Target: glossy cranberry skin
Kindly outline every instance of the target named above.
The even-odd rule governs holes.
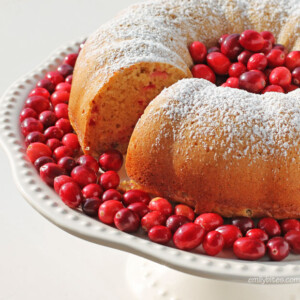
[[[172,236],[172,234],[169,228],[165,226],[159,225],[158,225],[151,228],[148,233],[148,236],[151,241],[162,244],[166,244],[171,240]]]
[[[141,202],[147,205],[149,204],[150,200],[151,200],[149,194],[141,190],[132,189],[132,190],[127,191],[123,196],[123,201],[125,206],[127,206],[133,203],[137,202]]]
[[[224,236],[223,238],[222,234],[217,231],[209,231],[204,238],[203,243],[202,245],[204,250],[208,255],[213,256],[217,255],[223,248],[225,243]]]
[[[253,228],[254,228],[254,223],[252,219],[248,217],[236,217],[232,219],[232,224],[238,227],[244,236],[244,233],[245,235],[247,231]]]
[[[73,74],[73,67],[67,64],[64,64],[60,65],[57,69],[58,72],[64,77],[66,77],[72,74]]]
[[[278,49],[273,49],[265,56],[267,57],[268,65],[271,67],[275,67],[282,66],[284,64],[285,60],[285,53],[282,51]]]
[[[26,153],[30,161],[33,163],[39,158],[43,156],[47,156],[50,157],[52,156],[52,152],[50,148],[46,145],[42,143],[38,142],[37,142],[30,144],[27,148],[27,149]]]
[[[231,64],[230,60],[222,53],[217,52],[213,52],[207,55],[207,62],[208,64],[216,74],[222,75],[226,75],[228,72],[229,68]]]
[[[40,157],[34,161],[34,165],[37,170],[38,172],[40,168],[40,167],[47,163],[54,163],[54,159],[52,157],[46,156],[42,156]]]
[[[239,62],[246,66],[250,57],[254,54],[252,51],[245,50],[239,54],[237,58],[238,59],[238,63]]]
[[[121,202],[116,200],[108,200],[101,204],[99,208],[98,215],[99,218],[103,223],[111,225],[114,223],[114,218],[117,212],[123,208],[123,206]]]
[[[51,102],[53,106],[55,106],[60,103],[65,103],[66,105],[69,101],[70,93],[66,91],[62,90],[57,90],[59,91],[55,91],[51,96]]]
[[[101,186],[102,186],[104,190],[111,189],[116,189],[118,186],[120,182],[120,178],[117,172],[113,171],[108,171],[102,174],[101,175],[99,181]]]
[[[233,245],[233,251],[236,256],[240,259],[245,260],[257,260],[261,258],[265,255],[266,250],[266,246],[263,242],[259,240],[246,237],[241,237],[236,240]]]
[[[41,96],[47,99],[51,98],[50,97],[50,94],[48,90],[44,88],[35,88],[29,93],[29,97],[32,96]]]
[[[166,226],[170,229],[172,233],[175,233],[178,228],[183,225],[191,222],[186,216],[180,215],[173,215],[169,217],[166,222]]]
[[[243,51],[243,49],[239,42],[240,35],[238,34],[229,34],[222,43],[221,46],[221,52],[225,55],[232,61],[236,60],[238,55]]]
[[[300,222],[296,219],[285,219],[280,223],[281,231],[283,235],[287,233],[289,231],[293,230],[300,231]]]
[[[55,88],[56,91],[64,91],[70,93],[71,89],[71,84],[70,84],[66,82],[61,82],[63,83],[59,83]]]
[[[130,204],[127,208],[133,211],[138,215],[140,219],[146,215],[146,214],[150,212],[150,210],[147,205],[141,202],[137,202]]]
[[[120,192],[119,192],[115,189],[109,189],[105,191],[102,196],[102,200],[104,201],[111,200],[115,200],[122,201],[123,197]]]
[[[283,51],[286,55],[288,51],[287,50],[284,45],[280,44],[275,44],[273,47],[273,49],[278,49],[282,51]]]
[[[155,198],[154,198],[150,201],[148,206],[151,211],[159,211],[167,217],[171,215],[173,212],[173,208],[171,204],[168,200],[164,198],[157,197]]]
[[[221,47],[222,44],[229,35],[230,34],[224,34],[219,38],[218,43]]]
[[[286,56],[285,65],[290,71],[293,71],[295,68],[300,67],[300,51],[292,51]]]
[[[53,157],[57,160],[55,161],[59,161],[61,158],[66,157],[72,157],[74,153],[73,154],[73,150],[69,147],[65,146],[59,146],[61,147],[57,147],[53,152]]]
[[[192,58],[195,64],[196,63],[201,63],[205,61],[205,58],[207,54],[207,50],[205,45],[202,43],[198,41],[194,41],[189,47],[189,50]]]
[[[293,84],[300,86],[300,67],[298,67],[294,69],[292,73],[292,78]]]
[[[220,48],[215,46],[213,47],[212,47],[207,50],[207,54],[214,52],[221,52]]]
[[[245,72],[246,72],[247,69],[245,65],[239,62],[235,63],[231,64],[231,65],[228,72],[230,77],[237,77],[237,78],[242,74]]]
[[[263,38],[268,41],[273,45],[275,44],[275,38],[273,34],[269,31],[263,31],[260,33]]]
[[[139,228],[140,223],[140,219],[138,215],[134,212],[131,210],[127,208],[123,208],[117,212],[114,217],[114,223],[117,228],[122,231],[130,233],[131,232],[136,232]]]
[[[68,105],[64,103],[60,103],[56,105],[54,109],[55,114],[57,118],[58,119],[63,118],[68,119]]]
[[[228,248],[232,247],[233,243],[239,238],[242,237],[242,234],[240,230],[237,226],[231,225],[223,225],[216,228],[216,231],[220,232],[223,236],[225,241],[224,248]]]
[[[31,108],[24,108],[21,112],[19,118],[19,119],[21,123],[27,118],[32,118],[36,119],[38,118],[38,114]]]
[[[45,76],[45,78],[50,80],[55,86],[61,82],[65,81],[64,80],[64,77],[57,71],[52,71],[48,72]]]
[[[198,224],[208,232],[209,231],[215,230],[218,227],[222,225],[223,225],[224,221],[222,217],[218,214],[214,213],[204,213],[200,215],[195,219],[195,224]]]
[[[294,230],[290,230],[285,234],[284,238],[289,244],[292,253],[293,252],[295,254],[300,254],[300,231]]]
[[[62,146],[61,141],[55,138],[50,138],[49,140],[48,138],[46,145],[53,151],[58,147]]]
[[[267,233],[263,230],[258,228],[254,228],[249,230],[248,230],[246,234],[246,237],[253,238],[253,239],[257,239],[265,243],[268,241],[269,237]]]
[[[290,71],[285,67],[278,67],[273,69],[269,77],[270,84],[279,85],[283,87],[289,85],[291,82],[292,76]]]
[[[62,139],[62,142],[64,146],[67,146],[71,148],[74,152],[78,152],[76,151],[80,150],[80,146],[77,135],[73,133],[66,133]],[[96,170],[96,168],[94,169],[95,168],[92,169],[96,172],[98,172],[98,165]]]
[[[197,64],[196,66],[195,64],[191,70],[192,74],[194,78],[200,78],[205,79],[213,83],[217,82],[216,81],[216,77],[215,74],[211,68],[206,65],[202,64]]]
[[[287,257],[289,254],[289,244],[284,238],[280,237],[273,237],[267,242],[267,246],[268,254],[271,259],[272,260],[276,261],[280,261]]]
[[[281,229],[279,224],[275,219],[270,217],[265,217],[267,218],[262,218],[258,223],[257,227],[263,230],[267,233],[269,237],[272,237],[281,235]]]
[[[87,167],[91,169],[95,172],[97,173],[99,170],[99,166],[97,160],[93,157],[89,155],[82,155],[77,159],[77,163],[83,166]]]
[[[37,132],[42,132],[43,130],[43,124],[39,121],[34,118],[30,117],[28,118],[26,118],[21,124],[21,131],[24,136],[27,136],[30,132],[39,131]]]
[[[96,217],[98,214],[99,208],[102,203],[102,201],[97,197],[90,197],[92,198],[87,198],[82,200],[81,205],[82,211],[87,215],[92,217]]]
[[[263,54],[268,54],[272,49],[272,43],[269,41],[265,40],[264,45],[260,52],[265,53]]]
[[[194,221],[195,215],[195,214],[192,208],[184,204],[178,204],[177,206],[176,204],[174,211],[175,215],[181,215],[187,217],[190,221]]]
[[[44,143],[46,142],[46,138],[45,137],[42,133],[37,131],[32,131],[34,132],[31,132],[26,136],[25,141],[25,145],[28,146],[32,143],[37,142]]]
[[[73,67],[74,67],[77,59],[78,55],[77,53],[70,53],[72,54],[68,54],[64,59],[64,64],[67,64]]]
[[[105,152],[100,156],[99,160],[99,164],[102,170],[106,171],[110,170],[115,171],[117,171],[121,169],[123,162],[123,155],[117,150],[113,149]]]
[[[61,175],[56,177],[55,177],[53,185],[54,187],[55,192],[58,194],[60,189],[65,183],[70,182],[74,182],[74,180],[70,177],[66,175]]]
[[[235,77],[229,77],[224,84],[222,84],[223,87],[238,88],[239,88],[239,79]]]
[[[245,30],[240,36],[239,41],[241,45],[242,46],[246,49],[252,51],[257,52],[261,50],[263,48],[264,44],[264,39],[261,34],[253,30]]]
[[[89,184],[98,182],[97,181],[97,176],[95,172],[91,169],[85,166],[77,166],[72,170],[71,175],[75,182],[77,182],[81,188],[82,188]]]
[[[141,227],[147,232],[153,227],[157,225],[165,225],[166,220],[166,216],[161,213],[162,212],[156,211],[152,211],[143,216],[141,220]]]
[[[284,89],[281,86],[277,85],[268,85],[270,86],[266,86],[262,92],[262,94],[269,92],[275,92],[284,93]]]
[[[240,88],[252,93],[259,93],[263,90],[266,85],[265,75],[260,71],[255,70],[251,70],[242,74],[239,78],[239,86]]]
[[[63,131],[64,134],[72,132],[73,130],[69,120],[68,119],[60,118],[62,119],[57,120],[55,124],[56,127]]]
[[[61,168],[65,170],[66,173],[70,174],[73,169],[77,166],[77,164],[74,158],[69,156],[63,156],[65,157],[61,157],[58,161],[58,164]],[[56,150],[60,148],[60,147],[55,149],[54,153],[56,153]]]
[[[44,164],[40,169],[40,176],[42,180],[50,186],[53,186],[54,181],[55,177],[63,175],[65,175],[65,171],[55,163],[46,163],[48,164]]]
[[[44,128],[47,128],[54,125],[57,119],[55,113],[53,111],[49,111],[50,110],[46,111],[42,111],[44,112],[40,113],[39,118],[40,122],[44,125]]]
[[[70,83],[68,84],[72,84],[72,81],[73,75],[70,75],[66,77],[65,82]]]
[[[191,250],[199,246],[202,242],[204,238],[205,232],[205,230],[199,225],[192,223],[187,223],[178,228],[174,235],[173,236],[173,241],[175,245],[178,249],[185,250]]]
[[[265,55],[261,53],[254,53],[249,59],[247,65],[247,69],[250,70],[258,70],[262,71],[266,68],[268,63],[267,59]]]
[[[82,201],[82,196],[80,187],[74,182],[68,182],[61,186],[61,187],[59,190],[59,195],[63,202],[71,208],[75,208],[79,206]]]
[[[48,139],[57,138],[55,139],[61,140],[62,136],[63,138],[64,133],[61,129],[55,126],[51,126],[47,128],[44,133],[45,137]]]
[[[82,193],[85,198],[89,198],[96,197],[101,198],[103,193],[103,190],[99,184],[94,183],[86,185],[82,190]],[[109,200],[113,200],[115,199],[111,199]]]
[[[298,88],[298,86],[291,84],[286,86],[285,85],[284,89],[286,93],[288,93],[292,91],[293,91]]]
[[[45,88],[50,93],[51,93],[55,90],[55,86],[49,79],[43,78],[45,79],[40,80],[36,85],[37,88]]]

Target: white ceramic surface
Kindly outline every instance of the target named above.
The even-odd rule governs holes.
[[[140,236],[136,236],[124,233],[101,223],[65,206],[53,190],[41,181],[34,167],[27,161],[22,137],[20,133],[18,117],[27,95],[39,79],[43,77],[47,71],[55,69],[66,54],[77,50],[79,44],[82,39],[67,44],[53,53],[47,60],[33,71],[24,76],[10,87],[1,99],[0,106],[0,140],[9,158],[14,178],[19,189],[29,203],[46,218],[64,230],[74,235],[89,241],[135,254],[183,272],[202,277],[247,282],[249,278],[253,276],[262,277],[266,276],[283,277],[300,277],[300,261],[297,256],[290,255],[288,259],[282,262],[259,261],[255,262],[242,261],[230,258],[225,252],[223,257],[210,257],[205,255],[186,252],[169,247],[156,244]]]

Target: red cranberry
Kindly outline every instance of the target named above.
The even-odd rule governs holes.
[[[213,52],[207,55],[207,62],[208,64],[216,74],[222,75],[226,75],[228,72],[229,68],[231,64],[229,59],[223,54],[218,52]]]
[[[298,67],[300,67],[300,51],[291,51],[286,57],[285,66],[291,71]]]
[[[99,208],[102,203],[102,201],[97,197],[90,197],[92,198],[83,199],[82,204],[81,202],[82,211],[87,215],[92,217],[96,217],[98,214]]]
[[[65,170],[65,172],[69,174],[77,165],[77,164],[74,158],[69,156],[63,156],[65,157],[61,157],[58,161],[58,164],[61,168]],[[54,154],[57,155],[56,153],[57,149],[62,148],[60,147],[59,147],[55,149]]]
[[[254,53],[249,59],[247,65],[247,69],[250,70],[261,70],[261,71],[265,69],[267,65],[268,62],[266,57],[264,54],[260,53]]]
[[[168,200],[164,198],[156,197],[151,200],[149,204],[149,209],[152,211],[159,211],[167,217],[171,215],[173,211],[173,208],[171,204]]]
[[[31,132],[35,131],[42,132],[43,130],[43,124],[39,121],[34,118],[30,117],[28,118],[26,118],[21,124],[21,130],[23,135],[26,136]]]
[[[47,142],[45,137],[42,133],[37,131],[32,131],[34,132],[30,132],[26,137],[25,141],[25,145],[28,146],[32,143],[38,142],[43,143]]]
[[[172,233],[175,233],[178,228],[183,225],[187,223],[190,223],[190,221],[186,216],[180,215],[173,215],[169,217],[166,222],[166,226],[170,229]]]
[[[186,205],[182,204],[178,204],[177,206],[176,204],[174,211],[175,215],[181,215],[187,217],[190,221],[194,221],[195,215],[193,209]]]
[[[51,126],[49,127],[45,130],[44,134],[47,139],[50,139],[55,138],[59,140],[63,137],[64,133],[62,130],[55,126]]]
[[[141,202],[147,205],[148,205],[151,199],[150,200],[149,194],[141,190],[137,190],[133,189],[126,192],[123,196],[123,201],[126,207],[127,206],[136,202]]]
[[[42,156],[40,157],[34,161],[34,165],[37,170],[39,171],[40,167],[47,163],[54,163],[54,159],[52,157],[46,156]]]
[[[242,46],[240,45],[239,40],[240,35],[238,34],[229,34],[222,43],[221,46],[221,52],[225,55],[231,60],[233,61],[237,59],[237,57],[243,50]]]
[[[70,121],[68,119],[60,118],[62,119],[57,120],[55,124],[56,127],[63,131],[64,134],[72,132],[72,129],[73,131]]]
[[[70,93],[66,91],[62,90],[57,90],[59,91],[55,91],[51,96],[51,101],[53,106],[55,106],[60,103],[66,103],[66,105],[69,101]]]
[[[153,227],[157,225],[165,225],[166,217],[165,215],[158,211],[152,211],[143,216],[141,220],[141,225],[143,229],[147,232]]]
[[[48,185],[53,186],[54,181],[55,177],[66,174],[65,173],[64,170],[56,164],[54,163],[48,163],[41,166],[40,171],[40,176],[43,181],[48,184]]]
[[[239,88],[239,79],[235,77],[229,77],[226,81],[222,86],[226,87],[235,88]]]
[[[89,198],[96,197],[101,198],[102,194],[103,194],[103,190],[99,184],[94,183],[86,185],[82,190],[82,193],[85,198]],[[109,200],[113,200],[115,199],[111,199]]]
[[[46,144],[53,152],[57,147],[62,146],[61,142],[57,139],[55,138],[51,138],[50,140],[49,138]]]
[[[271,259],[272,260],[276,261],[280,261],[287,257],[289,254],[289,245],[287,241],[284,238],[280,237],[274,237],[267,242],[267,246],[268,254]]]
[[[66,134],[65,134],[62,140],[63,145],[70,147],[75,152],[79,151],[80,150],[80,146],[77,135],[73,133],[68,133]],[[97,168],[96,170],[94,169],[95,172],[98,172],[98,165],[97,163]]]
[[[80,187],[74,182],[68,182],[61,186],[61,187],[59,190],[59,195],[63,202],[67,205],[72,208],[75,208],[79,206],[82,201],[82,196]]]
[[[211,256],[214,256],[218,254],[223,248],[225,243],[224,236],[223,238],[222,234],[217,231],[209,231],[204,238],[203,243],[203,248],[206,253]]]
[[[24,108],[21,112],[19,118],[19,119],[21,123],[27,118],[32,118],[36,119],[38,118],[38,114],[31,108]]]
[[[55,114],[58,119],[63,118],[68,119],[68,105],[64,103],[60,103],[56,105],[54,109]]]
[[[291,82],[292,76],[290,71],[285,67],[278,67],[273,69],[269,77],[269,79],[270,83],[275,85],[286,86],[290,84]]]
[[[270,85],[266,87],[262,92],[262,94],[269,92],[275,92],[284,93],[284,91],[282,87],[278,85]]]
[[[260,51],[263,48],[264,44],[264,39],[261,34],[253,30],[245,30],[240,36],[239,41],[240,43],[245,49],[256,52]]]
[[[72,81],[73,75],[70,75],[66,77],[65,82],[70,83],[68,84],[72,84]]]
[[[253,53],[252,51],[244,50],[244,51],[240,53],[238,57],[237,56],[238,62],[239,62],[246,66],[250,57],[254,54]]]
[[[70,177],[66,175],[62,175],[55,177],[53,185],[54,186],[54,190],[55,190],[58,195],[59,193],[60,188],[66,183],[69,182],[74,182],[74,180]]]
[[[169,228],[165,226],[160,225],[156,225],[149,230],[148,235],[149,239],[154,242],[162,244],[166,244],[171,240],[172,236],[172,234]]]
[[[106,171],[110,170],[115,171],[117,171],[121,169],[123,162],[123,155],[117,150],[113,149],[105,152],[100,156],[99,160],[99,164],[102,170]]]
[[[197,40],[190,45],[189,50],[192,58],[195,63],[200,63],[204,62],[205,58],[207,54],[207,50],[205,45]]]
[[[64,64],[67,64],[73,67],[74,67],[77,59],[78,55],[77,53],[70,53],[72,54],[68,54],[64,59]]]
[[[287,220],[283,220],[280,225],[281,227],[281,231],[283,235],[287,233],[288,231],[293,230],[300,231],[300,222],[296,219],[285,219]]]
[[[59,83],[56,87],[55,90],[58,91],[64,91],[70,93],[71,89],[71,84],[70,84],[66,82],[61,82],[63,83]]]
[[[230,34],[224,34],[219,38],[218,43],[221,47],[222,44],[229,35]]]
[[[51,93],[55,90],[55,86],[50,80],[45,78],[45,79],[40,80],[36,85],[36,87],[41,88],[45,88],[50,93]]]
[[[273,49],[267,54],[266,58],[267,56],[268,65],[271,67],[275,67],[282,66],[284,64],[285,60],[285,56],[284,52],[278,49]]]
[[[264,45],[262,49],[261,48],[261,52],[265,54],[269,53],[272,49],[273,46],[271,42],[267,40],[265,40],[264,43]]]
[[[99,170],[99,166],[97,160],[93,157],[89,155],[82,155],[77,159],[77,163],[83,166],[87,167],[91,169],[95,172],[97,173]]]
[[[106,171],[105,173],[101,174],[100,179],[100,184],[104,189],[105,190],[109,189],[113,189],[117,188],[120,182],[120,178],[117,172],[113,171]]]
[[[178,228],[173,237],[173,241],[175,245],[178,249],[185,250],[191,250],[199,246],[202,242],[204,238],[205,232],[205,230],[199,225],[192,223],[187,223]]]
[[[146,214],[150,212],[150,210],[147,205],[141,202],[136,202],[131,204],[127,207],[127,208],[133,211],[141,218],[146,215]]]
[[[231,65],[228,72],[229,72],[229,76],[232,77],[238,77],[242,74],[247,70],[245,65],[239,62],[235,63],[231,64]]]
[[[106,224],[112,225],[114,222],[114,218],[117,212],[123,208],[123,206],[121,202],[116,200],[108,200],[101,204],[99,208],[98,216],[100,220],[101,221]]]
[[[272,45],[275,44],[275,38],[273,34],[269,31],[263,31],[260,33],[263,38],[271,43]]]
[[[239,259],[248,260],[257,260],[261,258],[265,255],[266,249],[265,244],[261,241],[259,240],[246,237],[241,237],[236,240],[233,245],[233,249],[234,253]]]
[[[91,169],[85,166],[77,166],[72,170],[71,175],[75,182],[77,182],[80,186],[82,188],[89,184],[98,182],[97,181],[97,176],[95,172]]]
[[[300,86],[300,67],[298,67],[294,69],[292,73],[292,76],[293,84]]]
[[[280,226],[277,221],[274,218],[268,217],[264,218],[262,218],[258,223],[258,228],[262,229],[263,230],[267,233],[269,237],[279,236],[281,234],[281,230]]]
[[[233,243],[239,238],[242,237],[242,234],[239,228],[233,225],[223,225],[216,228],[216,231],[220,232],[223,236],[225,241],[224,248],[228,248],[232,247]]]
[[[291,251],[296,254],[300,254],[300,231],[292,230],[290,230],[290,231],[286,233],[284,237],[285,239],[289,244]]]
[[[138,215],[134,212],[131,210],[127,208],[123,208],[117,212],[114,217],[114,223],[117,228],[122,231],[127,232],[136,232],[139,228],[140,223],[140,219]]]
[[[64,64],[60,65],[57,69],[58,72],[64,77],[66,77],[72,74],[73,74],[73,67],[67,64]]]
[[[52,156],[52,152],[50,148],[46,145],[42,143],[38,142],[37,142],[30,144],[27,149],[26,153],[28,157],[32,163],[38,159],[39,157],[46,156],[50,157]]]
[[[122,201],[123,197],[122,196],[117,190],[113,189],[109,189],[105,191],[102,196],[102,200],[104,201],[111,200],[115,200]]]
[[[29,98],[31,96],[41,96],[48,99],[50,98],[50,94],[48,90],[44,88],[42,88],[36,87],[38,88],[34,88],[29,94]]]
[[[209,54],[213,52],[221,52],[220,48],[215,46],[213,47],[212,47],[207,50],[207,54]]]
[[[241,230],[242,234],[244,234],[249,230],[253,228],[254,228],[254,223],[252,219],[248,217],[237,217],[232,219],[232,224],[236,226]]]
[[[215,83],[216,79],[216,77],[214,73],[211,68],[210,69],[207,65],[201,64],[196,64],[198,65],[194,65],[191,71],[194,78],[200,78],[205,79],[213,83]]]
[[[246,236],[247,237],[260,240],[261,241],[265,243],[267,242],[269,238],[267,233],[263,230],[258,228],[254,228],[247,231]]]
[[[239,86],[240,88],[252,93],[259,93],[263,90],[266,85],[265,75],[260,71],[255,70],[251,70],[242,74],[239,78]]]
[[[273,47],[273,49],[278,49],[285,53],[286,55],[287,53],[287,49],[285,48],[286,47],[281,44],[275,44]]]
[[[53,157],[57,160],[55,161],[59,161],[61,158],[66,157],[72,157],[73,155],[73,150],[70,148],[66,146],[59,146],[61,147],[57,147],[53,152]]]
[[[40,122],[44,125],[44,128],[47,128],[54,125],[57,119],[56,118],[55,112],[47,110],[49,111],[42,111],[44,112],[40,113],[39,118]]]
[[[218,227],[222,225],[223,225],[224,221],[222,217],[218,214],[214,213],[204,213],[200,215],[195,219],[195,224],[198,224],[208,232],[209,231],[215,230]]]
[[[292,91],[293,91],[298,88],[298,86],[291,84],[286,86],[285,85],[284,89],[286,93],[288,93]]]
[[[48,72],[45,76],[45,78],[50,80],[55,86],[61,82],[65,81],[64,80],[64,77],[57,71],[52,71]]]

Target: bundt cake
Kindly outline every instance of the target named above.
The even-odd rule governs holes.
[[[299,28],[300,4],[299,0],[157,0],[140,3],[132,6],[107,23],[103,25],[93,34],[89,37],[78,58],[75,68],[69,106],[69,116],[84,152],[96,156],[110,148],[115,148],[125,153],[132,132],[137,121],[150,101],[160,93],[162,89],[169,86],[183,78],[192,77],[190,70],[192,60],[188,50],[188,45],[195,40],[200,40],[208,47],[212,46],[222,34],[240,32],[246,29],[267,30],[272,30],[279,42],[285,45],[289,49],[300,49]]]
[[[132,135],[127,152],[126,167],[128,175],[146,191],[181,202],[186,203],[195,208],[196,213],[215,212],[227,217],[236,216],[248,216],[255,217],[270,216],[280,219],[300,216],[300,88],[287,94],[277,93],[270,93],[259,95],[236,89],[217,87],[208,81],[201,79],[183,79],[165,90],[151,102],[138,122]]]

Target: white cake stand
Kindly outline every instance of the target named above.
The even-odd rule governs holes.
[[[234,285],[220,281],[211,281],[204,278],[223,280],[234,282],[244,282],[243,287],[247,293],[242,299],[246,299],[253,289],[253,285],[247,284],[251,281],[263,283],[256,291],[261,291],[261,295],[266,295],[267,291],[273,291],[280,287],[265,288],[266,284],[291,283],[300,283],[300,261],[298,257],[291,255],[282,262],[271,262],[266,259],[256,262],[241,261],[233,258],[230,254],[225,252],[219,257],[210,257],[200,253],[185,252],[174,248],[153,243],[145,238],[141,232],[135,235],[124,233],[102,223],[66,206],[52,189],[42,182],[33,166],[26,158],[24,145],[19,126],[19,115],[29,91],[35,86],[36,82],[44,76],[47,71],[54,70],[68,53],[75,52],[83,39],[79,39],[67,44],[56,51],[42,64],[33,71],[25,75],[11,86],[1,98],[0,107],[0,141],[6,152],[10,161],[14,178],[19,189],[27,201],[40,213],[50,221],[71,234],[91,242],[129,252],[152,261],[153,263],[133,255],[129,258],[127,266],[128,283],[139,298],[148,299],[199,299],[199,295],[210,295],[210,299],[221,299],[220,290],[231,294],[230,299],[240,299],[240,294],[235,292]],[[285,295],[287,299],[296,299],[296,291],[300,291],[300,285],[289,285]],[[222,289],[215,289],[218,285]],[[280,295],[279,291],[276,295]],[[213,294],[215,298],[211,298]]]

